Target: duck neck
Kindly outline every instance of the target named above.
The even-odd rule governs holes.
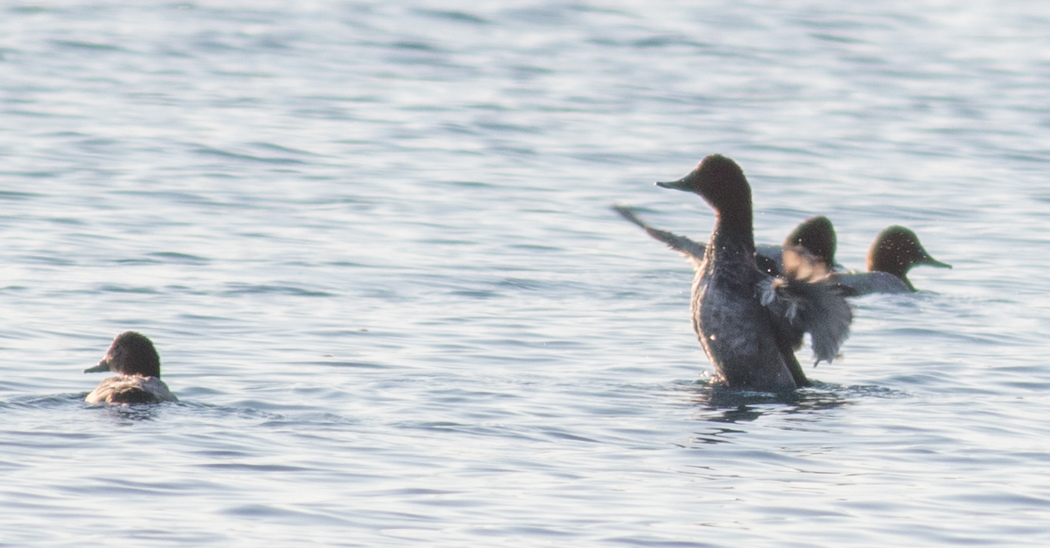
[[[895,260],[884,260],[877,254],[876,254],[869,260],[868,271],[873,272],[878,271],[890,274],[901,280],[913,291],[915,290],[907,276],[908,267]]]
[[[755,247],[753,233],[753,219],[751,211],[749,207],[746,211],[738,210],[731,213],[723,211],[717,214],[716,227],[716,234],[720,235],[724,238],[731,238],[738,245],[745,247],[749,252],[754,253]]]
[[[896,271],[890,271],[888,272],[896,277],[905,283],[909,290],[916,291],[915,287],[912,284],[906,275],[907,273],[905,270],[899,269]]]

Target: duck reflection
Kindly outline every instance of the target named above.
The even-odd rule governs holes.
[[[698,420],[730,424],[751,422],[766,414],[786,415],[807,414],[842,407],[852,403],[851,397],[858,389],[815,381],[813,387],[788,393],[771,393],[742,390],[731,388],[722,383],[698,383],[683,391],[689,403],[698,408],[694,416]],[[734,433],[740,431],[726,429],[723,433]]]

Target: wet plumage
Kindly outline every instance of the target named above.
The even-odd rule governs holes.
[[[751,189],[741,169],[731,159],[718,155],[705,157],[694,171],[680,180],[657,185],[700,194],[716,212],[715,228],[707,245],[692,245],[688,239],[659,237],[670,233],[649,229],[628,211],[625,216],[688,257],[696,270],[692,291],[691,312],[694,330],[717,373],[731,387],[768,391],[785,391],[809,384],[794,354],[803,332],[811,332],[817,359],[831,361],[848,334],[851,313],[837,286],[827,282],[825,269],[804,251],[792,252],[791,267],[785,266],[786,276],[774,278],[760,269],[756,262],[753,235]]]

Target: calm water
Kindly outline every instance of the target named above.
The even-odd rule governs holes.
[[[846,3],[693,2],[311,2],[94,3],[58,0],[0,6],[0,311],[0,546],[479,546],[638,546],[1045,545],[1050,542],[1050,374],[1045,272],[1050,266],[1050,106],[1050,7],[1035,1]],[[860,268],[874,235],[888,224],[907,224],[951,270],[915,269],[916,295],[867,297],[854,301],[856,320],[842,360],[806,372],[823,382],[787,401],[729,393],[706,383],[708,364],[688,325],[689,264],[608,210],[612,203],[634,204],[655,225],[706,240],[713,216],[700,198],[653,187],[652,181],[681,177],[711,151],[738,159],[754,185],[757,240],[775,243],[806,216],[825,213],[839,228],[840,263]],[[114,334],[139,329],[157,342],[167,382],[181,403],[130,409],[90,407],[80,401],[102,378],[80,372],[100,359]]]

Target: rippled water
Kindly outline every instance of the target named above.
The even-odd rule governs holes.
[[[0,412],[0,546],[284,546],[308,543],[347,546],[637,546],[1046,545],[1050,540],[1050,409],[1045,287],[1037,281],[1048,265],[1050,134],[1050,9],[1038,2],[803,3],[757,2],[414,2],[5,3],[0,10],[0,311]],[[689,327],[687,263],[608,210],[612,203],[632,204],[655,225],[704,240],[713,223],[700,198],[652,187],[652,181],[681,177],[711,151],[740,161],[754,186],[757,240],[777,243],[800,219],[827,214],[839,229],[839,262],[859,268],[875,233],[891,223],[909,225],[951,270],[915,269],[916,295],[861,297],[843,359],[806,372],[822,382],[786,400],[728,392],[706,383],[707,362]],[[143,408],[100,408],[80,401],[101,379],[80,372],[98,361],[114,334],[139,329],[157,342],[168,384],[182,402]]]

